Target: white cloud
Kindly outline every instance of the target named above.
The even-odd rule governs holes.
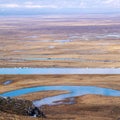
[[[40,5],[34,4],[31,2],[26,2],[23,4],[0,4],[0,8],[30,8],[28,9],[32,8],[30,9],[35,8],[57,8],[57,6],[53,5]]]
[[[120,0],[104,0],[103,3],[103,5],[104,3],[106,7],[111,7],[112,8],[113,7],[120,8]]]
[[[94,8],[92,9],[96,8],[94,9],[111,8],[111,9],[114,8],[112,9],[120,8],[120,0],[0,0],[0,8],[25,8],[32,9],[47,8],[87,8],[85,9],[90,8]]]
[[[18,8],[20,6],[17,4],[0,4],[0,7],[3,8]]]
[[[105,4],[109,4],[113,2],[113,0],[105,0],[104,2]]]
[[[52,5],[36,5],[29,4],[22,6],[25,8],[32,8],[30,9],[35,8],[56,8],[56,6]]]
[[[79,7],[80,8],[87,8],[88,7],[86,3],[86,2],[81,1]]]
[[[27,2],[23,3],[29,5],[33,4],[33,2],[29,1]]]

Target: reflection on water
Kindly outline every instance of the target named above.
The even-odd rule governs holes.
[[[1,94],[1,96],[6,97],[10,96],[11,97],[19,96],[25,94],[41,91],[50,91],[54,90],[63,91],[68,91],[69,93],[59,95],[51,97],[44,98],[40,100],[33,101],[34,105],[39,107],[40,106],[47,104],[50,105],[54,105],[59,103],[59,102],[57,103],[56,101],[64,100],[64,99],[73,97],[78,96],[80,96],[88,94],[94,94],[108,96],[120,96],[120,91],[106,88],[95,87],[91,86],[37,86],[39,87],[25,88],[16,90],[8,92]]]
[[[106,34],[95,36],[98,38],[115,38],[113,39],[117,38],[120,38],[120,34],[118,33],[108,33],[110,34]]]
[[[120,60],[108,60],[110,59],[102,60],[95,60],[91,59],[77,58],[55,58],[49,57],[51,58],[43,57],[29,57],[25,58],[18,58],[14,59],[8,58],[4,58],[0,59],[1,60],[3,60],[4,62],[4,60],[13,62],[16,61],[27,61],[25,60],[29,61],[33,60],[31,61],[37,61],[35,60],[40,61],[74,61],[77,62],[75,61],[80,62],[96,62],[94,63],[99,62],[100,62],[104,63],[102,62],[107,63],[105,62],[109,63],[107,62],[111,63],[120,62]],[[108,53],[104,51],[98,51],[90,50],[88,51],[79,51],[79,53],[84,53],[87,54],[85,53],[93,54],[91,53],[95,54]],[[50,47],[50,49],[53,49],[55,47]],[[45,56],[44,54],[43,56]]]
[[[49,46],[48,48],[52,49],[56,47],[54,46]]]
[[[0,68],[0,74],[120,74],[120,68]]]
[[[14,81],[10,80],[6,80],[8,81],[3,82],[3,85],[8,85],[12,83]]]
[[[37,38],[39,36],[34,35],[32,36],[27,36],[23,38]]]
[[[25,58],[20,60],[30,60],[34,61],[32,60],[46,61],[55,61],[53,60],[58,61],[71,61],[84,62],[105,62],[103,63],[108,62],[106,63],[111,62],[113,62],[111,63],[116,62],[120,62],[120,60],[94,60],[90,59],[76,58],[37,58],[33,57],[35,58]],[[104,52],[98,51],[91,51],[93,50],[90,51],[86,52],[88,51],[84,51],[84,53],[89,53],[90,54],[94,53],[95,54],[99,54],[100,52],[100,54]],[[82,51],[81,53],[83,53]],[[105,51],[104,53],[106,53]]]
[[[74,40],[66,39],[64,40],[54,40],[54,42],[57,42],[62,44],[72,42]]]
[[[86,33],[84,34],[80,34],[74,35],[69,37],[69,39],[73,39],[71,40],[75,39],[82,40],[96,40],[105,39],[103,40],[108,39],[119,39],[120,37],[120,33],[102,33],[98,34],[92,33]]]

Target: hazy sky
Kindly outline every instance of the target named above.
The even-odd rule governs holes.
[[[120,0],[0,0],[0,13],[10,10],[9,11],[21,10],[25,10],[24,9],[28,11],[35,10],[48,10],[55,9],[53,10],[66,9],[71,9],[71,11],[75,9],[79,9],[80,11],[80,9],[91,10],[89,9],[100,11],[105,9],[105,10],[107,9],[111,11],[118,10],[120,10]]]

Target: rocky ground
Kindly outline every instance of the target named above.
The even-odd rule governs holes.
[[[42,117],[44,118],[46,117],[44,113],[43,112],[38,109],[40,108],[35,107],[31,101],[22,99],[11,98],[9,97],[6,98],[0,97],[0,111],[3,112],[10,114],[13,114],[25,116]]]
[[[24,113],[21,114],[21,113],[23,110],[18,109],[16,110],[19,114],[16,113],[13,108],[10,108],[8,109],[12,111],[8,111],[7,112],[8,108],[4,110],[0,111],[0,120],[44,120],[42,119],[47,120],[119,120],[120,118],[120,98],[118,97],[107,97],[99,95],[84,95],[86,96],[76,97],[74,99],[74,104],[65,104],[52,106],[46,105],[41,107],[42,110],[42,112],[43,110],[47,117],[45,118],[38,117],[34,118],[35,117],[23,115]],[[71,99],[66,99],[63,103],[70,100]],[[25,99],[23,103],[27,103]],[[13,99],[13,101],[16,100],[18,99]],[[32,99],[34,96],[32,97],[31,95]],[[19,101],[18,103],[20,103]],[[31,106],[31,103],[30,104]]]

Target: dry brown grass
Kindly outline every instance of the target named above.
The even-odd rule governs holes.
[[[63,18],[63,17],[55,19],[49,18],[49,19],[37,17],[33,18],[10,18],[6,19],[2,18],[0,20],[0,32],[1,30],[0,39],[0,48],[1,46],[0,53],[1,51],[0,58],[0,67],[120,67],[120,48],[119,39],[114,38],[106,38],[108,39],[103,38],[99,40],[96,38],[90,38],[89,35],[96,36],[100,34],[105,35],[103,34],[115,33],[115,32],[119,34],[120,28],[120,23],[118,17],[109,17],[110,22],[105,16],[99,19],[92,17],[94,18],[89,19],[89,17],[82,17],[75,18]],[[60,60],[62,59],[55,60],[55,58],[69,58],[80,59],[78,60]],[[69,40],[70,39],[74,41],[62,43],[61,44],[61,40]],[[32,60],[32,58],[46,58],[45,60]],[[78,35],[78,38],[69,38],[75,36]],[[54,46],[54,48],[49,48],[50,46]],[[81,36],[84,36],[83,41]],[[56,41],[54,40],[60,40],[60,42]],[[87,40],[87,38],[92,40]],[[52,59],[47,59],[48,58]]]
[[[12,114],[7,113],[3,112],[0,111],[0,120],[42,120],[42,118],[35,118],[27,116],[23,116]]]
[[[82,40],[81,36],[85,35],[84,37],[91,35],[104,34],[115,33],[113,32],[119,33],[120,29],[120,24],[119,17],[110,17],[106,16],[99,18],[88,19],[91,17],[80,16],[81,18],[76,18],[57,18],[56,20],[52,18],[46,19],[41,17],[29,18],[2,18],[1,16],[0,23],[0,67],[120,67],[120,47],[119,38],[117,39],[112,38],[107,40],[103,39],[98,40],[94,38],[90,40]],[[75,97],[75,104],[67,105],[47,106],[43,106],[43,110],[47,115],[47,120],[118,120],[120,117],[120,97],[109,97],[94,95],[85,95],[87,96]],[[0,75],[0,93],[27,87],[49,85],[83,85],[96,86],[110,88],[120,90],[120,75],[45,75]],[[68,91],[47,91],[45,92],[40,92],[19,96],[19,98],[29,99],[27,100],[41,99],[45,97],[65,93]],[[0,120],[37,120],[37,118],[34,118],[5,113],[0,111]],[[55,40],[65,40],[70,39],[70,36],[74,36],[77,34],[80,36],[77,38],[73,38],[73,41],[63,43],[59,42],[55,42]],[[13,83],[5,86],[1,84],[7,80],[13,80]],[[28,58],[46,58],[46,60],[33,60]],[[69,58],[69,60],[60,60],[63,58]],[[51,49],[50,46],[55,46]],[[31,36],[37,36],[35,37],[29,37]],[[66,100],[69,101],[69,99]]]
[[[96,86],[110,88],[116,89],[120,90],[120,75],[0,75],[0,93],[8,91],[22,88],[27,87],[37,86],[52,85],[83,85]],[[7,80],[13,80],[13,83],[10,84],[5,86],[5,85],[1,84]]]
[[[119,112],[120,114],[120,98],[118,97],[108,97],[97,95],[84,95],[86,96],[76,97],[75,100],[75,104],[67,105],[47,106],[47,105],[42,107],[42,110],[46,113],[47,117],[48,120],[53,120],[51,119],[58,120],[88,120],[86,119],[93,120],[116,120],[120,117]],[[34,86],[45,85],[85,85],[98,86],[103,87],[116,89],[120,90],[120,83],[119,81],[120,75],[0,75],[0,93],[4,92],[21,88]],[[32,100],[41,99],[50,96],[66,93],[68,91],[47,91],[45,92],[38,92],[17,97],[19,98],[24,98],[22,99]],[[36,119],[38,118],[33,118],[21,116],[13,115],[11,114],[1,113],[0,120],[6,119],[7,120],[22,120],[20,119],[29,120]],[[2,85],[2,83],[7,80],[13,80],[13,83],[10,84],[6,86]],[[69,101],[69,99],[66,100]]]
[[[51,106],[45,106],[46,108],[46,112],[50,118],[54,118],[58,117],[61,120],[63,118],[67,120],[88,120],[86,119],[93,120],[117,120],[120,116],[119,111],[120,113],[120,98],[116,97],[109,97],[93,95],[87,95],[80,97],[76,97],[75,100],[76,103],[71,105],[65,105]],[[62,113],[62,117],[61,115]]]

